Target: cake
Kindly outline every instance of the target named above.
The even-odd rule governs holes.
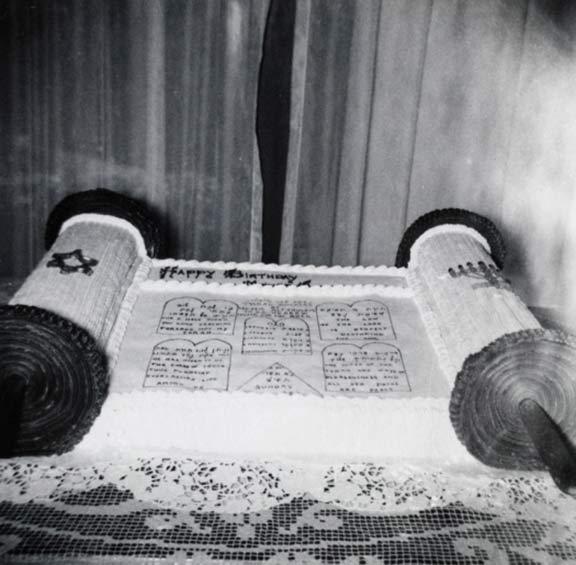
[[[553,374],[557,359],[573,365],[574,342],[565,336],[544,331],[501,273],[504,250],[500,235],[488,219],[453,208],[424,216],[409,228],[400,246],[396,267],[309,267],[154,259],[159,243],[157,224],[140,205],[107,190],[69,196],[52,214],[47,228],[49,251],[8,307],[0,311],[0,350],[19,351],[31,324],[40,335],[50,334],[53,361],[38,342],[26,352],[38,366],[24,399],[23,418],[13,446],[14,454],[49,454],[70,451],[81,459],[181,454],[206,458],[230,457],[315,463],[408,461],[537,468],[543,465],[514,412],[523,383],[501,394],[503,400],[479,408],[467,392],[477,389],[478,374],[487,382],[486,391],[498,390],[499,382],[522,381],[508,363],[494,362],[518,348],[515,359],[531,352],[553,351],[538,371]],[[574,379],[565,378],[527,389],[544,404],[554,385],[574,394]],[[29,372],[29,360],[15,362],[14,375]],[[569,417],[561,421],[570,438],[576,433]],[[494,418],[493,409],[512,412],[511,418]],[[81,356],[83,368],[70,368]],[[492,425],[489,437],[479,432]]]
[[[405,269],[290,268],[212,263],[151,261],[149,278],[130,289],[125,308],[112,337],[114,365],[108,398],[91,430],[77,448],[77,453],[103,453],[111,446],[140,453],[185,452],[192,455],[305,460],[320,462],[436,458],[472,459],[453,433],[448,414],[450,387],[442,371],[407,282]],[[291,274],[292,286],[282,284],[165,280],[157,278],[163,272],[187,273],[201,270],[218,279],[234,273],[238,280],[285,281],[282,275]],[[315,281],[309,286],[297,286],[302,281]]]

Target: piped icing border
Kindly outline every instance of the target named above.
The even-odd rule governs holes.
[[[140,284],[141,291],[158,292],[176,291],[181,292],[207,292],[217,294],[259,295],[283,297],[294,296],[344,297],[351,296],[361,296],[373,293],[384,295],[388,297],[411,298],[413,294],[413,290],[407,286],[388,286],[376,284],[366,284],[317,286],[305,287],[269,286],[257,284],[246,286],[232,283],[177,281],[146,280]]]
[[[109,370],[113,371],[117,363],[121,347],[132,313],[134,307],[140,293],[141,284],[147,279],[151,265],[151,259],[145,255],[140,264],[137,268],[132,282],[128,288],[122,302],[113,328],[106,346],[106,351],[109,363]]]
[[[234,403],[244,403],[244,399],[251,398],[264,403],[280,400],[287,404],[310,404],[312,408],[321,409],[329,405],[335,409],[345,409],[351,405],[360,404],[364,406],[371,404],[373,408],[381,409],[383,405],[389,406],[393,410],[403,412],[407,409],[419,412],[448,412],[449,406],[449,397],[430,396],[398,397],[382,397],[372,394],[351,397],[338,394],[323,396],[295,393],[291,394],[237,390],[202,389],[192,390],[183,387],[175,390],[169,388],[123,391],[113,391],[110,396],[116,398],[147,398],[151,395],[172,398],[187,404],[186,396],[196,399],[207,399],[220,404],[222,398],[228,399]]]
[[[82,213],[74,216],[64,222],[61,227],[59,233],[61,233],[70,227],[77,224],[84,223],[93,223],[121,228],[131,234],[135,241],[138,254],[142,259],[148,257],[144,240],[139,230],[128,221],[114,216],[104,214],[90,213]]]
[[[253,286],[259,289],[266,287],[279,286],[295,288],[312,287],[328,288],[346,286],[377,286],[389,288],[403,288],[408,286],[406,279],[406,269],[373,266],[369,267],[313,266],[266,264],[262,263],[248,263],[196,261],[154,260],[150,271],[149,280],[165,283],[174,282],[178,284],[194,282],[216,283],[223,285],[231,283],[238,286]]]
[[[191,267],[195,267],[225,269],[237,269],[258,271],[261,270],[274,272],[275,271],[283,271],[306,274],[310,273],[338,275],[341,274],[362,276],[363,275],[379,275],[395,277],[405,277],[407,269],[405,267],[371,266],[329,266],[301,265],[266,263],[238,262],[184,260],[180,260],[172,258],[164,259],[152,259],[152,267],[159,267],[176,264],[182,268]]]
[[[203,280],[223,283],[230,282],[245,285],[261,284],[263,286],[331,286],[335,284],[380,284],[386,286],[406,286],[405,273],[402,269],[383,267],[357,267],[284,265],[257,263],[237,262],[181,261],[167,259],[154,262],[149,279],[156,280],[186,282]]]

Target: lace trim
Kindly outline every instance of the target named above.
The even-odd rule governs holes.
[[[565,520],[576,520],[576,501],[560,492],[545,473],[508,473],[470,468],[396,465],[378,465],[288,466],[279,464],[230,461],[202,461],[190,459],[144,458],[127,463],[106,462],[85,466],[66,463],[66,456],[31,460],[23,458],[0,463],[0,499],[15,503],[39,502],[58,499],[75,492],[83,493],[111,485],[132,495],[125,505],[130,509],[136,500],[176,509],[193,509],[197,512],[237,513],[262,511],[305,495],[351,510],[369,512],[414,512],[447,505],[456,505],[484,511],[494,509],[501,515],[519,519],[523,516],[561,514]],[[122,503],[117,511],[122,512]]]

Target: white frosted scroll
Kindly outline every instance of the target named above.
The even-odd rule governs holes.
[[[394,339],[394,331],[387,306],[381,302],[373,300],[363,300],[351,304],[339,303],[330,303],[322,304],[317,307],[317,314],[320,333],[323,340],[332,341],[336,340],[341,341],[376,339]]]
[[[57,240],[13,298],[10,304],[27,304],[42,308],[60,315],[88,331],[104,349],[105,348],[127,289],[136,277],[145,276],[149,269],[150,260],[146,257],[142,237],[129,222],[109,216],[96,214],[81,214],[66,221]]]
[[[436,347],[444,369],[449,379],[453,381],[468,355],[478,352],[502,335],[528,329],[541,328],[540,324],[517,296],[504,276],[473,231],[463,226],[441,226],[427,231],[412,247],[408,279],[415,293],[415,300],[421,310],[430,338]]]
[[[238,307],[234,303],[224,300],[208,300],[204,301],[189,297],[180,297],[168,300],[164,306],[158,328],[157,333],[175,335],[230,335],[234,333],[234,329]]]
[[[309,327],[305,321],[294,318],[276,320],[268,318],[249,318],[245,321],[242,345],[242,354],[271,354],[311,355],[312,350]]]
[[[181,387],[193,390],[206,390],[210,389],[227,390],[231,355],[231,345],[220,340],[208,340],[197,343],[183,339],[172,339],[161,342],[154,347],[147,367],[144,387]]]
[[[393,392],[410,392],[410,387],[401,354],[397,347],[384,343],[371,343],[361,346],[350,344],[342,344],[330,345],[323,350],[323,362],[326,379],[326,390],[330,392],[347,393],[379,394]]]

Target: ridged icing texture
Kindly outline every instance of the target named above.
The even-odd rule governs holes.
[[[449,379],[453,382],[468,356],[479,351],[491,342],[505,334],[528,329],[541,328],[540,324],[512,289],[509,283],[495,264],[479,237],[470,233],[469,228],[461,229],[448,226],[434,228],[434,232],[421,238],[412,249],[409,278],[416,299]]]
[[[47,253],[13,298],[10,304],[25,304],[46,309],[72,321],[89,332],[101,347],[105,348],[125,294],[142,260],[142,238],[126,221],[107,217],[101,218],[91,217],[88,221],[70,220]],[[79,256],[87,262],[86,272],[80,269],[65,272],[66,266],[74,268],[79,265]]]
[[[139,230],[132,224],[128,221],[117,217],[103,214],[93,213],[84,213],[78,214],[65,221],[62,225],[60,229],[59,235],[68,228],[74,225],[79,224],[93,223],[110,226],[126,230],[131,235],[135,242],[138,254],[141,258],[148,257],[145,242]]]

